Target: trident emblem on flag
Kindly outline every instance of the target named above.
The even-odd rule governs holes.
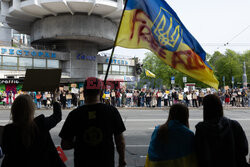
[[[156,38],[161,46],[165,46],[168,50],[172,51],[176,51],[178,47],[181,42],[182,38],[182,30],[179,23],[178,22],[166,9],[162,8],[161,8],[159,13],[157,17],[154,22],[153,31],[153,33]]]

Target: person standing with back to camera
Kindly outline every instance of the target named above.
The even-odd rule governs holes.
[[[86,80],[84,84],[84,90],[85,104],[70,112],[66,119],[59,135],[62,138],[61,143],[62,149],[67,150],[74,149],[74,167],[114,167],[114,144],[113,139],[114,139],[119,158],[118,163],[119,167],[123,167],[126,165],[125,158],[125,141],[123,135],[123,133],[126,129],[121,117],[118,111],[114,106],[101,103],[100,98],[102,90],[101,91],[102,85],[102,81],[97,78],[91,77]]]
[[[170,108],[168,119],[164,124],[155,127],[155,129],[151,137],[151,139],[146,160],[145,167],[197,167],[197,162],[195,152],[194,138],[194,134],[189,128],[189,121],[188,123],[189,115],[189,110],[185,105],[181,104],[173,104]]]
[[[196,127],[195,140],[197,157],[198,159],[199,167],[250,167],[246,160],[246,156],[248,155],[248,142],[244,131],[239,123],[224,116],[223,111],[222,103],[218,96],[211,94],[204,97],[203,102],[203,121],[197,124]]]
[[[35,110],[35,105],[31,96],[27,94],[23,94],[18,96],[15,100],[11,108],[11,113],[12,123],[6,125],[3,132],[2,139],[2,149],[5,156],[2,162],[2,167],[18,167],[16,166],[25,167],[65,167],[64,163],[63,163],[58,154],[50,135],[49,130],[56,126],[61,120],[62,115],[61,111],[61,107],[59,103],[55,101],[56,96],[54,96],[53,110],[53,114],[48,117],[43,116],[45,115],[40,115],[34,118]]]

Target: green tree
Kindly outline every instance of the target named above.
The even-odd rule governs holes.
[[[217,52],[213,52],[215,53],[211,56],[210,57],[208,60],[209,60],[208,63],[213,66],[215,66],[216,62],[220,60],[220,59],[224,57],[225,56],[218,51],[215,51]]]
[[[218,51],[213,54],[209,61],[209,65],[210,63],[215,72],[215,74],[220,83],[219,87],[224,87],[223,76],[225,77],[225,85],[227,85],[231,86],[232,84],[232,77],[234,77],[235,86],[240,86],[242,85],[237,85],[237,83],[242,83],[243,67],[243,63],[245,60],[247,65],[248,64],[249,66],[249,61],[250,51],[245,52],[245,54],[241,54],[234,52],[236,51],[231,50],[227,49],[229,50],[226,50],[225,54],[223,54],[219,52]],[[249,67],[248,69],[248,74],[249,72]]]
[[[225,50],[227,51],[223,54],[217,51],[211,55],[207,54],[207,60],[219,82],[219,87],[224,87],[223,76],[225,76],[225,85],[232,86],[232,77],[234,77],[235,86],[240,86],[242,86],[243,64],[244,60],[246,63],[246,70],[248,78],[248,83],[250,83],[250,50],[240,54],[232,50]],[[151,79],[145,76],[145,73],[140,74],[142,79],[148,78],[147,79],[153,82],[157,79],[161,79],[165,85],[169,88],[171,87],[171,77],[175,75],[175,86],[184,87],[183,81],[183,77],[186,76],[188,83],[196,83],[196,87],[204,88],[208,87],[207,85],[180,72],[174,69],[167,65],[159,59],[152,53],[146,53],[146,57],[143,61],[143,65],[144,69],[148,69],[156,75],[156,79]],[[236,83],[240,83],[239,85]]]

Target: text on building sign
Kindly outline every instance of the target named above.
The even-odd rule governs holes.
[[[111,63],[114,64],[124,65],[128,65],[128,61],[122,60],[112,59]],[[109,63],[109,58],[107,58],[106,61],[106,63]]]
[[[11,49],[1,48],[1,54],[15,55],[15,54],[19,56],[34,56],[34,57],[36,56],[46,58],[56,58],[56,53],[50,53],[46,52],[36,51],[32,50],[34,51],[23,50],[17,49],[19,50]]]

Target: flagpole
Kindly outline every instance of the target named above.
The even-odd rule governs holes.
[[[106,82],[108,75],[112,60],[115,48],[116,43],[118,38],[118,36],[120,29],[121,25],[125,10],[128,0],[126,0],[123,10],[120,22],[118,28],[116,35],[116,36],[112,50],[111,55],[110,57],[108,66],[105,77],[104,82],[105,90],[106,88]]]

